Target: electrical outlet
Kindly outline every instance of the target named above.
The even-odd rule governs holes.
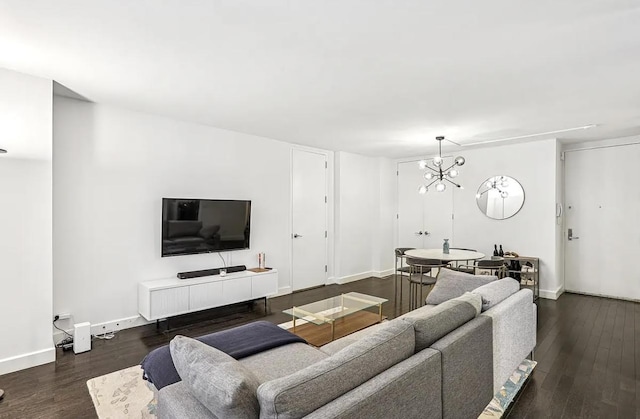
[[[58,320],[63,320],[70,319],[71,315],[70,313],[61,313],[56,316],[58,316]]]

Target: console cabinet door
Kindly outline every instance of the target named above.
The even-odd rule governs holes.
[[[157,319],[184,313],[189,312],[189,290],[186,286],[181,288],[171,288],[159,290],[153,290],[151,293],[151,319]]]
[[[250,300],[252,297],[251,282],[247,280],[249,278],[243,278],[231,279],[223,281],[223,295],[227,305],[228,304]]]
[[[252,298],[259,298],[276,294],[278,291],[278,279],[276,273],[270,274],[264,274],[251,277],[252,289]]]
[[[190,311],[201,310],[220,306],[225,304],[225,299],[223,293],[223,281],[215,282],[193,285],[189,287],[190,292],[189,305]]]

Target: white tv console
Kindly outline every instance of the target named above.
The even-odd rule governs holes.
[[[248,270],[240,272],[230,273],[224,276],[217,275],[187,279],[169,278],[140,282],[138,288],[138,311],[148,321],[164,319],[174,316],[231,304],[265,298],[277,294],[278,290],[278,276],[276,268],[269,271],[256,273]]]

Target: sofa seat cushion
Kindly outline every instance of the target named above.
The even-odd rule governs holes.
[[[328,357],[327,354],[314,347],[307,344],[299,343],[293,343],[256,354],[239,360],[239,362],[252,372],[257,378],[260,383],[286,376],[298,371],[311,365]]]
[[[450,300],[436,306],[425,306],[407,313],[399,318],[414,325],[416,343],[415,352],[419,352],[428,347],[452,331],[473,319],[480,313],[481,303],[481,297],[476,294],[467,293],[462,296]]]
[[[175,367],[185,385],[194,397],[216,416],[222,418],[238,418],[257,417],[259,413],[259,406],[256,394],[259,383],[258,379],[244,366],[238,361],[221,351],[194,339],[182,336],[177,336],[170,342],[170,350]]]
[[[521,285],[515,279],[507,277],[499,280],[488,283],[473,290],[472,293],[480,295],[482,299],[482,312],[486,311],[504,300],[508,297],[519,291]]]
[[[291,375],[261,384],[258,389],[258,396],[261,418],[300,418],[355,388],[390,367],[413,355],[415,344],[414,330],[412,325],[402,320],[394,320],[386,323],[376,331],[329,357]]]
[[[429,293],[426,299],[426,304],[433,305],[437,305],[449,300],[460,296],[466,292],[469,292],[481,286],[498,279],[497,276],[483,275],[474,275],[443,268],[442,268],[437,276],[437,280],[433,288]]]
[[[157,409],[156,414],[158,418],[167,419],[182,419],[187,418],[210,419],[219,419],[208,409],[194,397],[184,382],[180,381],[171,385],[165,387],[158,392],[157,403]]]

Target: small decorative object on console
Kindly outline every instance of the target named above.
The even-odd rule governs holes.
[[[449,249],[450,250],[449,242],[447,241],[450,239],[444,239],[443,248],[443,252],[444,254],[448,254],[450,253]]]

